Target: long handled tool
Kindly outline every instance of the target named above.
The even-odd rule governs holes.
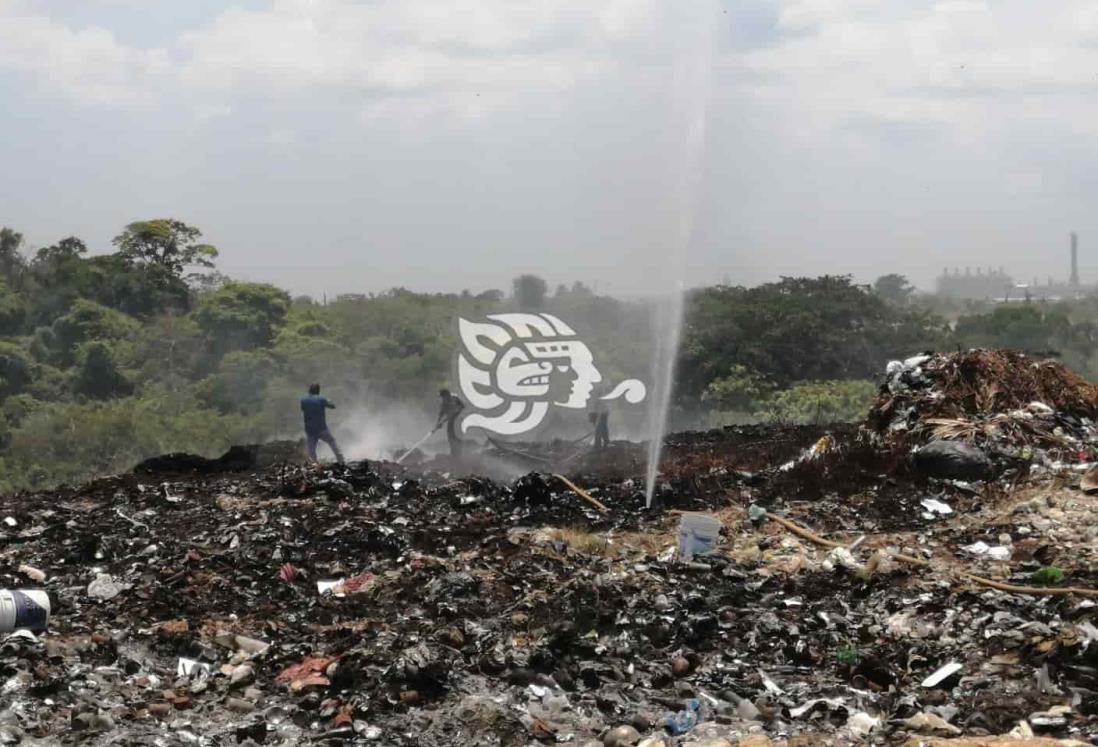
[[[422,438],[406,451],[394,462],[399,465],[407,456],[418,448],[430,438],[436,430],[432,429],[425,434]]]

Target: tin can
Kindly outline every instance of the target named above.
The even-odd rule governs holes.
[[[38,590],[0,590],[0,632],[8,632],[21,629],[30,630],[43,630],[47,629],[51,608],[50,600],[46,591]]]

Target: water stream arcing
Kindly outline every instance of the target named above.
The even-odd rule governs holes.
[[[652,366],[653,386],[650,405],[648,428],[650,436],[648,446],[646,476],[646,506],[651,507],[664,437],[667,431],[674,384],[676,363],[681,335],[684,303],[683,292],[681,287],[667,297],[657,301],[658,305],[653,314],[653,333],[656,338]]]
[[[676,50],[676,62],[669,104],[672,115],[685,114],[685,120],[672,121],[671,130],[683,135],[675,140],[682,150],[673,147],[672,181],[675,191],[671,196],[676,222],[672,245],[666,255],[667,264],[661,268],[675,282],[671,293],[658,301],[653,317],[653,333],[656,337],[652,361],[653,387],[649,412],[649,438],[646,475],[646,506],[651,507],[657,479],[664,438],[668,427],[675,376],[675,368],[682,331],[685,299],[683,269],[693,239],[698,195],[707,133],[712,85],[711,80],[716,51],[717,3],[713,0],[698,0],[684,5],[692,11]]]

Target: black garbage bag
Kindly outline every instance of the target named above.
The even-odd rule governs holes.
[[[958,441],[935,440],[929,443],[915,453],[913,459],[914,468],[921,476],[941,479],[974,480],[985,480],[992,477],[994,469],[991,459],[977,447]]]

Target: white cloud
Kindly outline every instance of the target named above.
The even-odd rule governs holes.
[[[74,29],[18,0],[0,0],[0,70],[11,69],[32,77],[37,84],[85,103],[123,104],[157,92],[243,92],[274,96],[321,87],[361,92],[372,97],[416,93],[447,102],[464,93],[551,92],[607,71],[610,49],[660,32],[656,0],[614,0],[602,5],[573,0],[521,4],[507,0],[382,0],[366,3],[343,0],[274,0],[261,10],[230,8],[202,27],[182,31],[171,48],[142,49],[120,43],[108,29],[96,25]]]
[[[148,91],[150,83],[168,73],[170,68],[168,54],[164,49],[137,49],[120,44],[108,30],[98,27],[72,29],[46,16],[34,13],[24,5],[14,2],[0,2],[0,71],[5,68],[31,75],[41,88],[61,92],[81,102],[99,104],[111,104],[132,101]]]
[[[366,4],[337,0],[278,0],[263,11],[232,10],[224,13],[209,27],[184,34],[180,44],[187,56],[180,73],[184,81],[202,86],[255,85],[282,90],[310,86],[336,86],[404,93],[410,91],[539,88],[551,89],[569,85],[592,70],[588,60],[605,52],[599,48],[651,30],[652,6],[647,0],[616,0],[604,8],[578,0],[555,0],[545,3],[517,3],[506,0],[427,0],[419,2],[392,0]]]
[[[984,136],[1006,117],[1013,119],[1030,115],[1018,102],[1022,96],[1073,95],[1091,100],[1088,92],[1098,70],[1093,49],[1088,47],[1080,20],[1088,16],[1092,3],[1072,0],[1051,6],[1015,0],[991,6],[979,0],[944,0],[931,5],[920,3],[883,4],[861,0],[791,0],[781,3],[781,25],[796,31],[779,44],[739,56],[740,71],[751,74],[753,95],[791,112],[785,118],[789,131],[807,142],[825,142],[853,116],[863,114],[888,120],[933,124],[963,140]]]

